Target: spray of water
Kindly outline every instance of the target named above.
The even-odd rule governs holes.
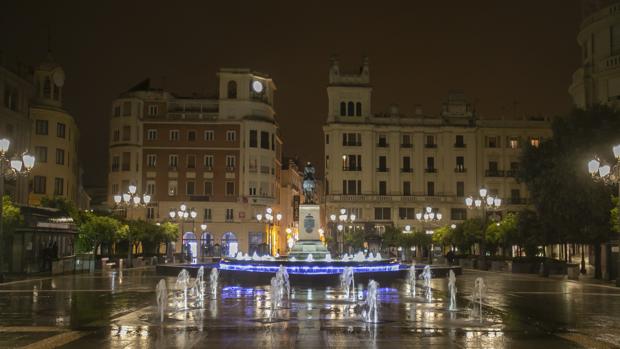
[[[217,298],[217,293],[219,274],[219,270],[216,268],[212,268],[210,274],[209,278],[210,284],[209,282],[212,300]]]
[[[204,278],[204,266],[200,266],[199,270],[198,268],[197,274],[192,291],[192,293],[196,298],[196,304],[201,308],[205,307],[204,306],[205,285]]]
[[[431,302],[432,300],[432,291],[430,283],[431,281],[431,275],[432,277],[430,265],[426,265],[423,270],[422,275],[421,273],[420,278],[424,280],[425,296],[427,300],[427,301]]]
[[[282,302],[283,286],[280,280],[276,277],[272,277],[271,280],[270,296],[271,306],[271,310],[269,314],[269,321],[271,322],[276,315],[278,308]]]
[[[166,283],[165,279],[161,279],[158,283],[156,287],[156,296],[158,311],[159,316],[160,314],[160,322],[164,321],[165,310],[166,310],[168,303],[168,295]]]
[[[176,283],[176,289],[180,291],[180,298],[177,303],[177,309],[187,309],[188,294],[188,290],[190,279],[190,274],[186,269],[182,269],[177,278]]]
[[[408,272],[407,281],[410,288],[412,297],[416,297],[416,278],[415,261],[411,266]]]
[[[377,296],[377,292],[379,284],[375,280],[370,280],[368,284],[368,288],[366,300],[365,304],[366,308],[363,313],[363,318],[365,322],[373,323],[377,323],[378,321]]]
[[[355,291],[354,272],[352,267],[345,267],[340,277],[340,282],[341,288],[344,292],[346,300],[351,300],[351,298],[355,299]]]
[[[457,291],[456,284],[456,277],[452,269],[449,272],[448,284],[448,288],[450,296],[449,310],[453,311],[457,309],[456,300],[456,295]]]
[[[291,291],[290,284],[289,275],[286,269],[283,265],[281,265],[276,273],[276,278],[282,286],[283,292],[283,297],[286,296],[286,298],[290,300],[290,295]]]
[[[486,293],[486,289],[487,287],[482,277],[476,277],[474,284],[474,289],[472,295],[472,312],[474,317],[478,317],[481,323],[483,319],[483,301],[485,297]],[[477,306],[478,309],[476,309],[476,304]]]

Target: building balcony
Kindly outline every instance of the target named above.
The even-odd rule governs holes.
[[[456,167],[454,170],[455,173],[466,173],[467,171],[467,169],[463,167]]]
[[[235,171],[235,167],[229,166],[226,167],[226,172],[233,172]]]
[[[516,197],[512,198],[509,198],[508,200],[508,204],[515,205],[527,205],[528,203],[528,199],[524,198]]]
[[[189,195],[189,201],[210,201],[210,196],[208,195]]]
[[[400,147],[403,148],[411,148],[414,146],[410,143],[403,143],[405,144],[401,144]]]
[[[387,143],[380,142],[375,146],[382,148],[386,148],[390,145]]]
[[[507,176],[505,177],[516,177],[518,170],[514,169],[506,171],[505,175]]]
[[[265,174],[269,174],[270,172],[270,167],[268,166],[260,166],[260,173]]]
[[[440,193],[434,193],[434,195],[419,194],[415,195],[386,195],[366,194],[358,195],[344,194],[328,195],[324,198],[329,202],[391,202],[389,201],[398,202],[410,202],[414,203],[425,204],[428,202],[442,202],[459,204],[463,204],[463,198],[452,195],[448,195]]]
[[[401,172],[404,173],[411,173],[413,172],[413,168],[401,168]]]
[[[381,167],[379,168],[377,168],[377,172],[389,172],[389,168]]]
[[[504,171],[498,170],[486,170],[485,172],[485,176],[488,177],[504,177]]]
[[[437,169],[435,168],[426,168],[425,171],[425,173],[436,173],[437,171]]]
[[[437,148],[437,144],[434,143],[430,144],[432,143],[427,143],[423,146],[426,148]]]
[[[456,148],[466,148],[466,144],[462,143],[455,143],[454,146]]]
[[[342,146],[360,146],[362,145],[361,142],[343,142]]]
[[[345,171],[362,171],[361,166],[344,166],[342,170]]]

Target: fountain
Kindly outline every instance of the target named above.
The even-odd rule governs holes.
[[[351,300],[351,296],[353,296],[353,301],[355,298],[355,291],[354,272],[352,267],[345,267],[340,277],[340,284],[345,293],[345,300]]]
[[[182,291],[180,295],[181,299],[177,303],[177,309],[187,309],[188,290],[190,279],[190,274],[186,269],[182,269],[177,278],[176,283],[176,289]]]
[[[218,269],[214,267],[214,268],[211,269],[210,276],[210,286],[212,300],[217,298],[217,289],[218,285],[219,273]]]
[[[306,258],[305,261],[308,262],[314,262],[313,254],[311,253],[309,253]]]
[[[167,307],[168,301],[168,296],[166,283],[165,279],[161,279],[158,283],[156,287],[156,298],[158,310],[158,314],[160,314],[160,322],[164,322],[164,317],[165,311]]]
[[[370,280],[368,284],[368,288],[366,300],[365,304],[367,308],[363,312],[363,318],[365,322],[370,323],[378,323],[377,294],[378,284],[375,280]]]
[[[420,278],[424,280],[425,295],[428,302],[432,302],[432,292],[430,283],[432,275],[430,265],[426,265],[423,270],[422,275],[421,273]]]
[[[283,289],[283,285],[280,278],[279,280],[277,277],[272,277],[271,281],[270,296],[271,306],[271,310],[269,314],[269,322],[272,322],[274,317],[276,314],[277,310],[280,305],[282,301]]]
[[[457,291],[456,284],[456,277],[453,271],[451,269],[449,272],[448,284],[448,288],[450,296],[449,310],[451,311],[455,311],[456,309],[456,295]]]
[[[408,272],[407,281],[410,287],[411,291],[412,297],[416,297],[416,277],[415,262],[413,262]]]
[[[289,277],[288,273],[283,265],[281,265],[276,273],[276,279],[282,284],[284,292],[283,295],[286,294],[287,299],[290,300],[290,293],[291,293]]]
[[[482,322],[483,318],[483,300],[485,296],[486,290],[486,286],[482,277],[477,277],[475,280],[473,293],[472,294],[472,314],[474,317],[477,316],[479,317],[479,321]],[[476,312],[476,302],[478,305],[478,312]]]
[[[192,291],[192,293],[196,298],[196,303],[201,309],[204,305],[205,284],[204,277],[204,266],[202,266],[198,269],[197,274]]]

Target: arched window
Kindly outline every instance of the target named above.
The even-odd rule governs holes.
[[[234,256],[237,254],[238,250],[238,242],[236,237],[234,233],[232,232],[227,232],[223,235],[222,239],[222,243],[221,246],[222,250],[222,254],[225,256]]]
[[[352,102],[348,102],[348,116],[354,116],[354,103]]]
[[[341,102],[340,105],[340,116],[346,116],[346,104],[345,102]]]
[[[227,98],[232,99],[238,98],[237,97],[237,84],[236,82],[231,80],[231,81],[228,82],[227,93]]]
[[[357,102],[356,105],[356,116],[361,116],[362,114],[362,106],[360,102]]]
[[[43,92],[43,94],[44,98],[51,98],[51,81],[49,77],[46,77],[44,81]]]
[[[55,86],[53,90],[53,95],[52,99],[55,100],[59,100],[60,96],[59,94],[60,88],[57,86]]]
[[[183,252],[186,259],[192,263],[194,263],[198,254],[198,246],[196,236],[193,232],[186,232],[183,236]]]
[[[213,256],[213,238],[211,234],[207,232],[203,232],[201,238],[201,250],[202,256]]]

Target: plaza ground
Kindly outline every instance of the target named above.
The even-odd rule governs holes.
[[[472,271],[467,271],[457,279],[459,312],[447,312],[446,279],[432,280],[433,301],[429,302],[411,296],[409,287],[400,279],[389,285],[382,284],[379,293],[381,324],[365,324],[354,314],[355,306],[342,300],[342,293],[335,287],[293,288],[291,299],[277,315],[277,322],[265,323],[269,309],[268,286],[244,287],[221,284],[217,300],[206,300],[203,310],[177,311],[172,306],[163,325],[157,322],[154,287],[160,278],[151,268],[118,272],[60,276],[22,281],[0,285],[0,348],[24,347],[29,348],[186,348],[195,347],[256,348],[263,347],[286,348],[294,347],[305,348],[395,348],[421,347],[452,348],[620,348],[620,288],[527,275]],[[474,278],[482,275],[488,287],[483,319],[473,319],[469,311]],[[167,278],[169,289],[174,287],[174,278]],[[424,291],[419,286],[418,295]]]

